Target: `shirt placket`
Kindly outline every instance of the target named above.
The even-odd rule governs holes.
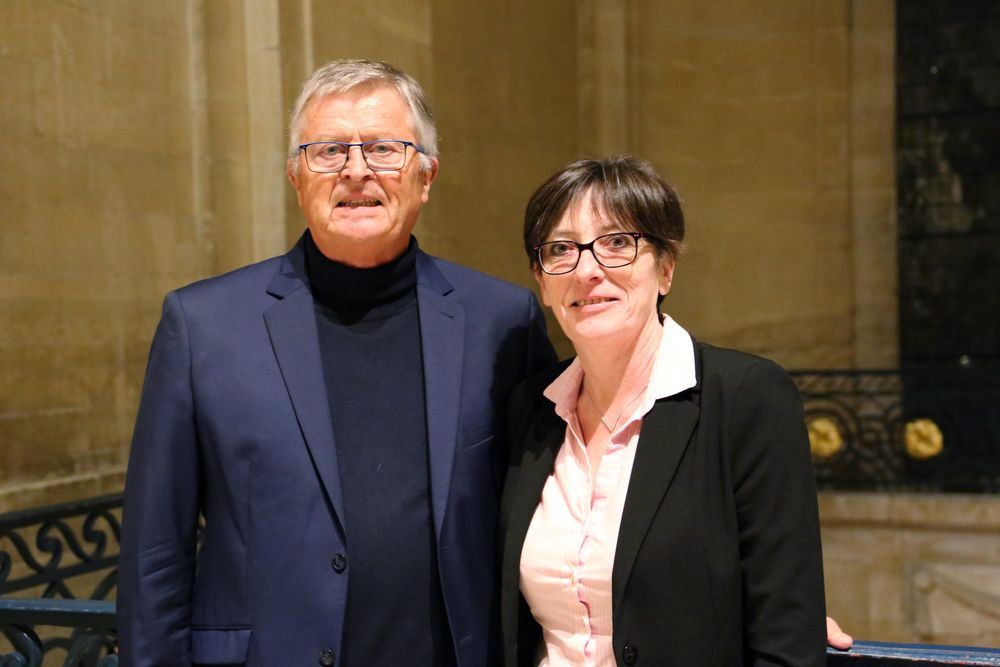
[[[599,529],[605,522],[606,512],[621,466],[620,450],[624,447],[625,425],[613,433],[599,464],[596,482],[586,447],[580,434],[579,423],[574,413],[570,423],[574,452],[579,468],[586,475],[581,484],[574,484],[572,488],[581,490],[574,499],[578,513],[582,516],[580,544],[577,554],[577,562],[571,567],[572,585],[581,606],[580,633],[583,639],[582,654],[585,666],[593,664],[595,659],[591,607],[587,582],[581,575],[590,563],[588,549],[589,544],[592,540],[592,528]]]

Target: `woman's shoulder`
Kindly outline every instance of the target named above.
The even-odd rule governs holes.
[[[695,346],[698,374],[698,382],[702,389],[716,385],[730,386],[780,385],[791,384],[791,380],[786,370],[775,361],[759,355],[721,347],[696,340]]]

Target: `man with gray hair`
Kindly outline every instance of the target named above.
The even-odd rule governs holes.
[[[287,254],[170,292],[152,345],[128,469],[119,579],[119,633],[122,665],[485,665],[496,661],[494,530],[504,462],[499,435],[506,396],[519,380],[555,360],[537,303],[529,291],[425,254],[411,233],[438,171],[435,123],[423,92],[415,80],[385,63],[349,60],[324,65],[306,82],[292,112],[287,172],[309,229]]]

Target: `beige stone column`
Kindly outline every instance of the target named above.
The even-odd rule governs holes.
[[[206,35],[204,0],[187,0],[185,17],[188,58],[188,104],[190,115],[190,171],[192,220],[197,241],[199,274],[208,274],[215,268],[214,245],[214,223],[212,211],[211,168],[208,85],[205,49]]]
[[[581,157],[604,157],[628,152],[630,106],[629,108],[628,69],[630,59],[628,49],[628,3],[624,0],[583,0],[578,3],[577,26],[578,107]]]
[[[251,260],[255,262],[285,250],[284,170],[285,160],[285,112],[282,107],[281,50],[279,23],[278,0],[249,0],[246,15],[246,64],[247,106],[249,115],[248,158],[251,213],[250,233],[252,237]]]
[[[213,196],[215,272],[225,271],[282,252],[286,247],[284,177],[285,152],[284,141],[285,112],[282,105],[281,50],[277,0],[204,2],[207,29],[204,33],[209,104],[209,143],[211,151],[211,189]]]
[[[850,190],[854,287],[854,366],[860,368],[894,368],[898,366],[898,317],[895,128],[895,4],[891,0],[851,0],[850,66]]]

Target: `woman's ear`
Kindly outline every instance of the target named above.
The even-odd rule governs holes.
[[[659,294],[664,296],[668,294],[671,288],[673,274],[676,262],[668,256],[661,261],[661,274],[659,278]]]
[[[549,302],[543,273],[537,265],[533,269],[533,275],[538,284],[542,302],[546,307],[552,307]]]

